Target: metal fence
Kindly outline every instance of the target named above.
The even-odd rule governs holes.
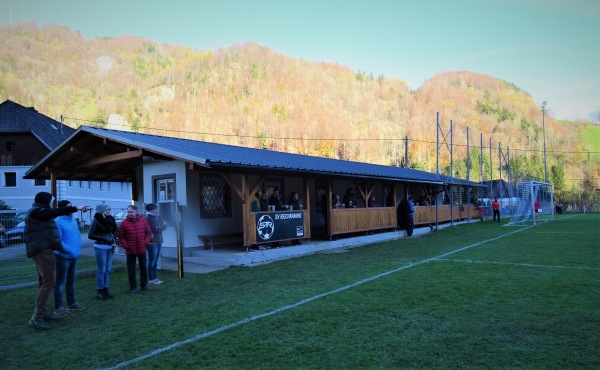
[[[32,259],[27,257],[24,244],[22,239],[22,235],[17,235],[21,230],[19,225],[24,219],[26,212],[17,210],[2,210],[0,213],[0,224],[2,224],[4,230],[0,231],[0,289],[7,289],[24,286],[35,285],[39,282],[36,267]],[[91,274],[95,273],[96,269],[96,262],[94,253],[93,242],[88,239],[88,235],[89,223],[80,223],[82,243],[82,248],[81,255],[78,260],[78,275]],[[116,253],[113,260],[113,271],[124,268],[126,264],[124,254]],[[116,210],[115,214],[121,210]]]

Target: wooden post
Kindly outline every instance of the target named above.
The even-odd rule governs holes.
[[[54,199],[54,200],[51,206],[53,207],[51,208],[56,208],[57,206],[57,183],[56,185],[57,180],[56,175],[56,173],[53,168],[50,173],[51,189],[51,194],[53,195]]]

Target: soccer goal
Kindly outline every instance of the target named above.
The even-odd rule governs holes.
[[[531,181],[519,182],[516,187],[517,193],[517,202],[516,207],[507,226],[516,225],[525,225],[543,222],[554,221],[554,211],[553,188],[551,184],[542,182]]]

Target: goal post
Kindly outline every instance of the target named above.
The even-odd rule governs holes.
[[[524,225],[535,224],[543,222],[554,221],[554,210],[553,189],[552,184],[543,182],[534,181],[518,182],[516,188],[517,193],[516,198],[517,202],[516,207],[507,226],[516,225]]]

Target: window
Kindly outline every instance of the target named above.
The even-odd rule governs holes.
[[[99,189],[100,191],[104,191],[105,190],[104,187],[104,183],[105,182],[101,181],[99,183]]]
[[[130,192],[130,183],[126,182],[121,182],[121,192],[128,193]]]
[[[16,172],[5,172],[4,175],[4,187],[16,187],[17,185],[17,183]]]
[[[165,222],[175,222],[175,205],[176,199],[175,174],[170,175],[156,176],[153,177],[154,189],[154,197],[159,208],[159,212]]]
[[[75,187],[75,181],[73,180],[69,180],[68,182],[68,186],[71,187]]]
[[[37,179],[37,177],[34,181],[34,186],[46,186],[46,180],[44,179]]]
[[[79,180],[81,181],[79,181],[79,186],[80,188],[84,188],[84,181]]]
[[[92,189],[92,181],[88,181],[87,184],[88,182],[88,189]]]
[[[5,151],[7,153],[11,153],[16,151],[16,146],[15,142],[6,142]]]
[[[200,213],[202,218],[220,218],[231,217],[231,189],[221,175],[200,175]]]

